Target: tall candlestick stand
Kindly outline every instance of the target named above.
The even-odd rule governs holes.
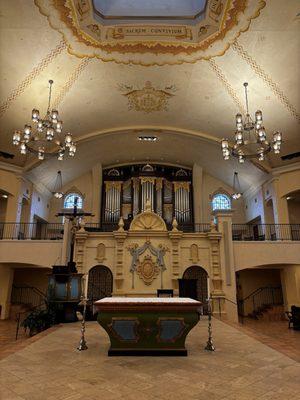
[[[206,345],[205,350],[210,351],[215,351],[215,348],[213,344],[212,335],[212,322],[211,324],[212,316],[212,310],[211,303],[211,299],[209,296],[208,301],[208,340]]]
[[[77,350],[81,351],[83,350],[87,350],[88,348],[85,338],[85,323],[86,311],[86,307],[88,299],[87,298],[82,296],[82,299],[80,304],[83,305],[83,317],[81,323],[81,337]]]

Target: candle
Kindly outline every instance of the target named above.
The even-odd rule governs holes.
[[[84,292],[84,298],[87,299],[88,291],[88,274],[87,272],[84,276],[85,285]]]
[[[210,298],[210,279],[208,275],[207,280],[207,286],[208,298]]]

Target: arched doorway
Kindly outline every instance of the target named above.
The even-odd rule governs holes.
[[[103,265],[98,265],[94,267],[89,271],[88,280],[88,299],[92,302],[101,299],[105,297],[111,297],[113,289],[113,276],[111,270],[107,267]]]
[[[197,281],[197,300],[202,302],[203,304],[203,311],[205,315],[207,312],[208,284],[207,286],[208,275],[207,272],[202,267],[194,265],[195,266],[191,266],[186,269],[183,275],[183,279],[196,279]]]

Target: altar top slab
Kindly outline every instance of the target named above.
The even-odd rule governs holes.
[[[152,310],[154,309],[159,310],[168,310],[179,311],[183,309],[187,311],[191,309],[196,310],[202,303],[196,300],[188,298],[160,298],[154,297],[148,298],[136,297],[107,297],[102,299],[95,302],[94,306],[98,311],[111,310],[124,310],[143,309],[143,311]]]

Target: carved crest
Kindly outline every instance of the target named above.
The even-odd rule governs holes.
[[[147,81],[142,89],[134,89],[133,86],[119,85],[119,89],[125,92],[123,96],[126,96],[128,100],[128,110],[142,111],[146,113],[150,113],[156,111],[166,111],[168,108],[168,102],[170,98],[174,96],[176,89],[174,85],[168,86],[167,85],[164,89],[154,88],[151,82]]]
[[[160,269],[159,268],[157,264],[153,260],[151,256],[145,256],[142,262],[138,264],[136,271],[139,276],[144,282],[146,285],[150,285],[153,281],[159,274]]]
[[[156,249],[148,240],[143,246],[139,247],[137,243],[129,245],[127,249],[132,256],[132,260],[130,270],[133,274],[136,271],[140,278],[144,281],[146,285],[150,285],[160,272],[166,270],[164,259],[165,252],[170,250],[162,245],[160,245]],[[145,253],[145,255],[142,261],[140,260],[140,256]],[[152,256],[155,256],[156,260],[153,260]]]

